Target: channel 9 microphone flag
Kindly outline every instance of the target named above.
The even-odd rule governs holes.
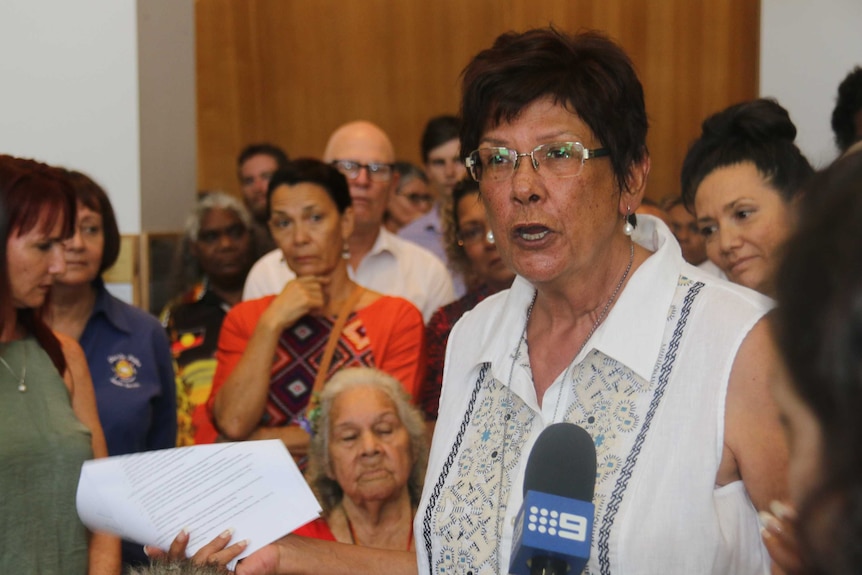
[[[596,453],[593,439],[582,427],[566,422],[553,424],[542,431],[530,453],[525,472],[523,504],[516,519],[510,573],[517,575],[577,575],[582,572],[589,558],[594,518],[593,496],[596,478]]]

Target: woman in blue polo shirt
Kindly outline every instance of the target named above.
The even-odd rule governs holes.
[[[64,242],[66,269],[53,286],[47,320],[53,329],[77,339],[84,350],[92,376],[99,414],[111,456],[174,447],[176,439],[176,396],[173,364],[167,337],[163,328],[155,317],[112,296],[105,288],[101,274],[113,265],[119,254],[120,236],[114,212],[105,191],[85,174],[70,171],[66,174],[76,193],[77,209],[75,234]],[[145,562],[146,558],[141,547],[123,543],[123,562]]]

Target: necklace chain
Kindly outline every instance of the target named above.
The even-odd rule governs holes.
[[[593,326],[578,350],[574,357],[576,358],[581,352],[597,329],[601,324],[609,311],[629,273],[633,264],[634,252],[634,242],[630,243],[630,257],[626,268],[614,290]]]
[[[17,388],[19,392],[23,393],[27,391],[27,387],[25,382],[27,367],[27,349],[25,345],[24,349],[23,360],[21,375],[19,376],[13,371],[4,357],[0,354],[0,362],[17,381]]]
[[[595,332],[604,320],[629,274],[633,264],[634,254],[634,242],[630,242],[630,257],[626,268],[610,297],[584,340],[573,357],[572,361],[566,369],[562,379],[560,388],[554,408],[553,422],[557,422],[558,411],[564,391],[565,382],[572,367],[575,359],[579,356]]]

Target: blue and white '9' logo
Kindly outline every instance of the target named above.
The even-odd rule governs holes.
[[[532,531],[581,542],[586,542],[588,527],[588,521],[586,517],[548,509],[535,506],[530,506],[529,511],[527,529]]]

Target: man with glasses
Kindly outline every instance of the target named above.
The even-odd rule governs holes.
[[[399,182],[393,166],[395,157],[392,145],[387,135],[377,126],[369,122],[357,121],[343,125],[332,134],[326,147],[323,159],[337,168],[348,179],[354,214],[354,230],[345,247],[345,257],[349,258],[349,269],[352,277],[363,286],[390,295],[400,296],[410,301],[420,309],[426,322],[436,310],[454,299],[452,282],[445,267],[433,254],[422,248],[395,236],[383,228],[383,219],[389,196]],[[243,294],[244,299],[252,299],[279,292],[294,275],[284,262],[280,250],[274,250],[259,260],[251,270]]]

